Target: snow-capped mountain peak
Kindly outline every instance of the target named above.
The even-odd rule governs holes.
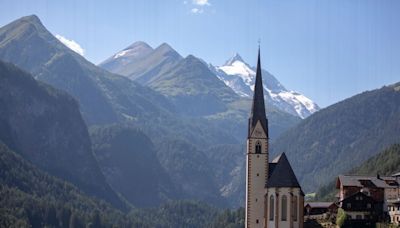
[[[218,68],[224,72],[228,75],[236,75],[240,77],[246,85],[251,86],[249,85],[253,84],[255,72],[248,64],[243,61],[239,55],[236,55],[225,63],[228,63]],[[238,56],[237,57],[237,58],[234,57]]]
[[[305,96],[297,92],[291,90],[287,90],[276,78],[267,71],[263,70],[263,81],[265,98],[275,106],[280,109],[294,115],[305,118],[320,109],[317,104]],[[221,80],[228,86],[232,88],[237,94],[243,97],[251,97],[253,94],[254,82],[256,73],[255,68],[246,63],[237,52],[233,57],[228,60],[224,65],[215,67],[210,64],[209,67],[217,76]]]
[[[237,53],[235,53],[232,57],[225,62],[224,66],[231,65],[235,62],[237,61],[245,63],[244,62],[244,61],[241,56]]]

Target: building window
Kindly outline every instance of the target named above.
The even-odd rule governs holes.
[[[255,153],[257,154],[261,154],[261,149],[262,147],[260,141],[257,141],[255,148]]]
[[[298,217],[297,213],[298,209],[297,196],[294,196],[293,199],[293,221],[297,221],[297,217]]]
[[[369,209],[371,208],[371,204],[369,202],[367,205],[368,210]]]
[[[256,221],[257,225],[259,222],[258,218]]]
[[[356,219],[361,220],[362,219],[362,215],[356,215]]]
[[[269,218],[272,222],[274,219],[274,197],[272,194],[270,197],[270,201],[269,205],[270,203],[269,217],[271,218]]]
[[[347,208],[351,208],[351,203],[347,203]]]
[[[286,195],[283,195],[281,201],[281,221],[287,221],[287,199]]]

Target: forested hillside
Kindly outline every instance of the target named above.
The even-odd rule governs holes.
[[[133,205],[140,207],[144,207],[157,206],[166,201],[172,199],[177,199],[184,193],[177,189],[180,185],[175,185],[171,180],[165,169],[161,165],[157,157],[157,153],[155,147],[150,139],[143,133],[140,130],[125,126],[117,125],[99,127],[92,127],[90,131],[94,152],[101,168],[108,182],[113,188],[124,196]]]
[[[374,176],[378,175],[387,176],[400,172],[400,144],[393,144],[384,150],[380,152],[376,155],[370,158],[355,168],[345,173],[346,174],[366,175],[370,176]],[[337,191],[335,188],[336,178],[328,184],[320,188],[317,192],[317,200],[333,200],[335,195]]]
[[[0,61],[0,140],[17,153],[40,168],[58,177],[73,183],[86,193],[106,200],[116,206],[123,207],[122,202],[106,181],[99,168],[91,147],[91,143],[86,126],[81,116],[77,102],[67,94],[35,80],[32,76],[12,65]]]
[[[321,110],[309,117],[293,128],[289,130],[272,143],[271,148],[274,154],[281,152],[286,152],[305,192],[312,192],[317,190],[321,186],[326,184],[336,176],[347,171],[361,163],[385,148],[400,141],[400,83],[384,87],[375,90],[364,92]]]
[[[236,227],[243,227],[243,212],[229,211],[231,210],[222,211],[206,204],[192,201],[178,201],[166,203],[157,208],[141,209],[132,209],[126,213],[114,208],[110,204],[88,196],[71,184],[49,175],[32,165],[0,142],[0,227],[75,227],[134,227],[218,227],[232,225]]]

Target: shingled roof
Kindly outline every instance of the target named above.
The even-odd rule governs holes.
[[[270,170],[268,181],[267,179],[266,187],[299,187],[300,189],[300,185],[285,154],[286,153],[282,153],[269,164],[270,167],[269,172]]]
[[[340,188],[340,185],[347,186],[358,187],[362,188],[363,187],[367,187],[386,188],[397,188],[400,184],[397,182],[395,177],[379,176],[370,176],[348,175],[339,175],[337,180],[336,187],[336,188]]]

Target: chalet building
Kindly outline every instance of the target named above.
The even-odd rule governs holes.
[[[246,196],[245,219],[246,228],[262,228],[266,227],[271,228],[299,228],[303,227],[304,219],[303,214],[304,194],[298,181],[285,154],[283,153],[271,162],[269,162],[268,121],[266,117],[261,70],[260,51],[258,51],[258,58],[251,114],[249,119],[247,145],[246,162]]]
[[[324,219],[329,218],[337,214],[338,205],[333,202],[306,202],[304,206],[304,214],[307,219]]]
[[[336,184],[336,188],[339,189],[338,197],[338,201],[341,202],[356,194],[360,193],[360,192],[369,197],[373,200],[374,216],[377,221],[387,221],[390,216],[390,222],[398,224],[400,217],[400,197],[400,173],[389,176],[367,176],[345,175],[340,175],[337,180]],[[344,205],[341,203],[340,208]]]
[[[375,224],[378,220],[378,214],[380,210],[374,207],[377,205],[374,199],[369,195],[362,192],[358,192],[354,194],[345,198],[339,202],[339,207],[343,209],[346,212],[347,218],[345,222],[344,227],[375,227]]]

